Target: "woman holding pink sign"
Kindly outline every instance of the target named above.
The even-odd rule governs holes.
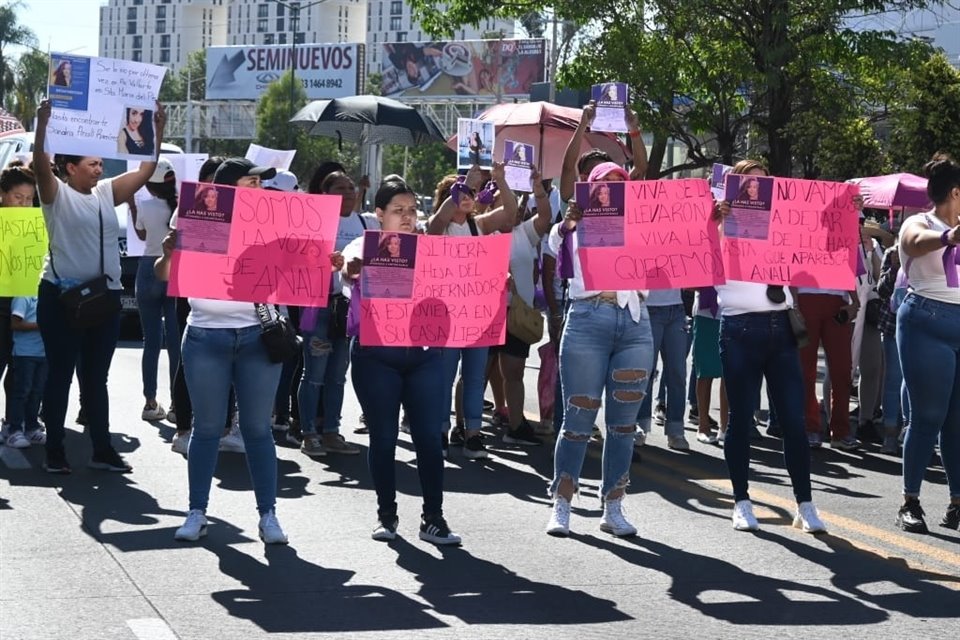
[[[919,496],[925,471],[939,436],[940,453],[949,488],[950,501],[940,525],[954,530],[960,528],[960,330],[960,180],[960,164],[947,156],[937,155],[924,167],[928,179],[927,194],[935,206],[933,210],[910,217],[903,223],[899,238],[900,261],[910,280],[910,290],[897,313],[897,340],[903,376],[909,398],[910,416],[903,452],[903,503],[898,512],[897,523],[902,530],[915,533],[927,533]]]

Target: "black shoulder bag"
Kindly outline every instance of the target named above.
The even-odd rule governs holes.
[[[63,291],[59,297],[66,313],[69,324],[75,329],[86,329],[99,325],[121,310],[120,297],[111,293],[108,284],[112,279],[105,274],[104,261],[104,235],[102,211],[102,205],[98,212],[100,237],[100,276],[84,282]],[[60,279],[54,265],[52,250],[48,249],[51,267],[55,278]]]
[[[267,351],[269,360],[274,363],[282,363],[290,361],[300,356],[302,345],[302,339],[297,333],[288,318],[278,312],[275,318],[271,316],[266,304],[254,304],[261,327],[261,339]]]

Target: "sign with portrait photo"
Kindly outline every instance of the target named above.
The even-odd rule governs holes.
[[[723,229],[725,237],[755,240],[765,240],[768,236],[773,197],[774,177],[728,174],[725,179],[725,200],[730,203],[730,213],[724,218]]]
[[[534,154],[534,146],[506,139],[504,143],[504,151],[503,160],[507,185],[515,192],[530,193],[532,189],[531,179],[533,166],[535,161]]]
[[[132,61],[51,53],[47,91],[52,107],[46,138],[46,151],[50,153],[124,159],[144,160],[156,157],[158,144],[154,129],[154,109],[166,68]]]
[[[609,82],[593,85],[591,97],[596,106],[595,117],[590,126],[591,131],[600,132],[627,133],[628,129],[626,118],[626,107],[628,103],[628,86],[624,83]]]
[[[625,220],[625,182],[594,182],[592,183],[576,183],[575,188],[576,202],[582,213],[582,219],[578,227],[578,243],[580,247],[620,247],[624,246]]]
[[[458,169],[469,168],[474,165],[479,165],[481,169],[491,169],[492,165],[495,140],[495,123],[474,119],[459,118],[458,123]]]

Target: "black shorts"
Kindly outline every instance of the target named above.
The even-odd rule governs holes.
[[[512,334],[507,329],[506,334],[506,344],[493,346],[489,348],[490,353],[501,353],[518,358],[525,359],[529,357],[530,349],[530,345],[521,340]]]

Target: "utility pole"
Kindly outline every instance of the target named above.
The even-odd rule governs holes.
[[[188,62],[187,69],[188,73],[187,82],[187,98],[186,112],[185,141],[186,153],[193,153],[193,138],[192,95],[191,91],[192,87],[191,68]]]

